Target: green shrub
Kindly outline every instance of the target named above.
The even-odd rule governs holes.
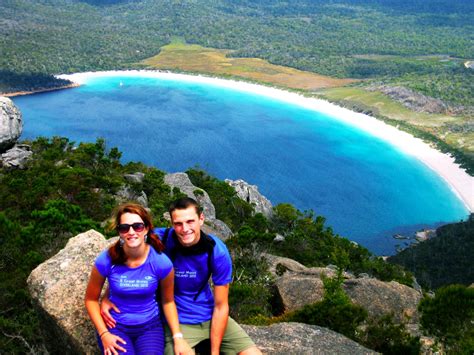
[[[444,344],[448,352],[454,354],[462,353],[471,355],[474,351],[474,288],[469,288],[462,285],[451,285],[437,290],[434,298],[426,297],[420,302],[419,309],[421,316],[420,322],[423,329],[429,334],[434,336]]]
[[[359,342],[367,347],[385,355],[406,354],[411,354],[416,355],[420,353],[421,345],[419,341],[419,337],[412,337],[407,331],[403,324],[394,324],[392,315],[387,315],[382,317],[369,320],[367,327],[363,333],[359,337]]]
[[[232,248],[233,260],[233,282],[230,289],[229,296],[230,313],[233,318],[240,322],[245,323],[260,324],[280,310],[274,301],[274,294],[273,279],[268,271],[268,264],[266,260],[257,249],[253,248],[246,249],[236,248]]]

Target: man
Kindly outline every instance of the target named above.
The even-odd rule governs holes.
[[[211,354],[228,353],[245,355],[262,354],[244,331],[229,315],[228,295],[232,274],[232,262],[227,248],[223,242],[215,236],[207,235],[201,231],[201,227],[204,223],[204,216],[197,202],[190,198],[181,198],[171,204],[169,211],[173,228],[169,229],[159,228],[154,230],[161,238],[166,247],[165,252],[170,258],[175,269],[175,298],[182,334],[175,334],[174,338],[183,336],[190,346],[194,347],[202,341],[209,339],[211,346]],[[167,328],[165,354],[173,354],[173,340]],[[214,286],[214,295],[208,283],[211,276]],[[110,317],[107,309],[103,309],[104,318]]]

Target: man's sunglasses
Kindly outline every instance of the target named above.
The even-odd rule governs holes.
[[[118,232],[121,233],[127,233],[131,227],[133,228],[135,232],[142,232],[145,228],[145,224],[143,223],[134,223],[132,224],[119,224],[117,228]]]

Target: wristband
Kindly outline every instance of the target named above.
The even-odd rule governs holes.
[[[103,335],[109,332],[108,330],[107,330],[103,332],[99,335],[99,336],[101,339]]]
[[[172,337],[172,339],[183,338],[184,338],[183,333],[179,332],[177,333],[175,333]]]

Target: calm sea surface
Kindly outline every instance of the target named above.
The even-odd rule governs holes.
[[[302,210],[311,209],[327,218],[327,224],[337,233],[361,244],[378,254],[394,254],[395,245],[404,243],[391,237],[396,233],[410,233],[421,228],[466,219],[468,211],[443,180],[417,160],[400,152],[386,143],[322,114],[278,101],[216,86],[152,78],[116,76],[90,79],[87,84],[78,88],[13,98],[25,117],[22,139],[30,139],[40,136],[64,136],[75,142],[86,141],[94,142],[97,137],[105,137],[108,147],[118,147],[123,153],[123,161],[142,161],[168,172],[182,171],[197,165],[219,178],[242,179],[259,186],[259,190],[275,204],[288,201]]]

